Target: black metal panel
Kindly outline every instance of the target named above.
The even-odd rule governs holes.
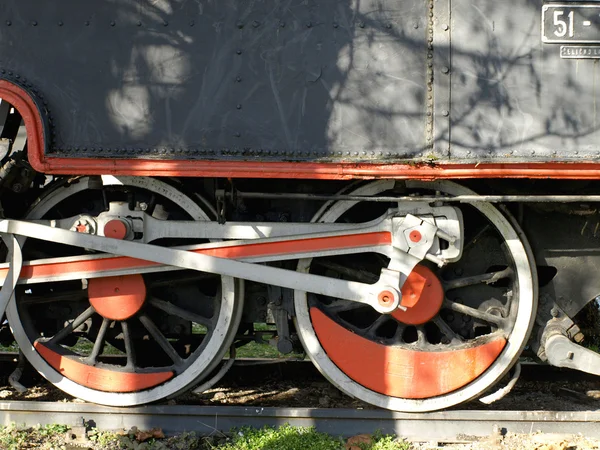
[[[597,62],[590,60],[568,60],[560,58],[560,44],[542,44],[541,22],[543,2],[539,0],[509,0],[505,1],[483,0],[451,0],[451,45],[452,49],[450,130],[441,145],[450,145],[450,158],[457,160],[538,161],[597,160],[600,156],[600,123],[597,104],[600,75]]]
[[[0,67],[26,78],[43,94],[55,119],[57,134],[54,147],[47,150],[55,155],[96,157],[215,158],[289,160],[345,160],[402,159],[420,155],[427,148],[426,123],[426,42],[429,5],[421,0],[330,0],[200,1],[178,0],[1,0],[0,5]]]

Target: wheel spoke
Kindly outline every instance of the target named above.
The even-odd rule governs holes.
[[[444,282],[443,285],[446,291],[482,283],[491,284],[503,279],[513,276],[513,272],[512,268],[508,267],[501,271],[494,272],[451,280]]]
[[[104,317],[99,330],[92,350],[86,361],[88,364],[95,365],[98,357],[101,353],[103,349],[105,342],[106,333],[110,324],[110,320]]]
[[[419,325],[416,327],[417,335],[417,345],[422,346],[426,345],[427,343],[425,329],[423,325]]]
[[[399,321],[392,316],[391,316],[397,323],[397,328],[392,338],[392,342],[395,344],[400,344],[404,342],[403,339],[403,334],[406,328],[406,324],[403,324],[405,323]]]
[[[373,337],[375,337],[378,329],[389,320],[389,316],[384,314],[383,314],[377,318],[371,325],[364,330],[368,336]]]
[[[133,345],[133,341],[130,334],[129,329],[128,323],[126,321],[122,321],[121,324],[127,360],[126,368],[130,369],[130,370],[135,368],[136,359],[135,350]]]
[[[48,344],[57,344],[85,322],[95,313],[95,309],[91,306],[66,326],[62,329],[49,340]]]
[[[463,247],[463,252],[470,248],[471,246],[476,244],[481,236],[482,236],[491,228],[489,224],[486,224],[486,225],[482,227],[482,229],[473,236]]]
[[[451,342],[454,341],[462,342],[463,338],[452,330],[452,329],[438,314],[432,321],[437,325],[440,330]]]
[[[503,328],[506,320],[501,317],[497,316],[484,312],[480,311],[476,309],[460,303],[450,300],[446,298],[443,303],[443,307],[450,309],[453,311],[461,313],[497,326]]]
[[[143,315],[139,317],[140,321],[146,329],[163,350],[176,365],[183,365],[183,360],[176,351],[171,344],[154,323],[147,315]]]
[[[156,308],[160,309],[168,314],[174,315],[181,318],[207,327],[211,324],[210,320],[197,314],[193,313],[173,304],[155,297],[149,298],[149,303]]]

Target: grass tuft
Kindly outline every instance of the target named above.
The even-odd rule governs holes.
[[[234,430],[233,441],[218,447],[219,450],[280,450],[284,449],[289,450],[339,450],[344,448],[344,441],[340,438],[333,437],[326,434],[317,432],[312,428],[293,427],[285,425],[276,429],[268,427],[260,429],[256,429],[244,427],[237,431]]]
[[[287,424],[278,428],[266,427],[261,429],[243,428],[234,433],[231,441],[212,448],[216,450],[343,450],[347,448],[345,439],[318,432],[313,428],[293,427]],[[360,443],[355,446],[349,447],[353,450],[409,450],[412,446],[404,441],[399,440],[391,436],[385,436],[377,434],[372,437],[371,443]]]
[[[88,431],[88,441],[83,448],[93,450],[270,450],[411,450],[411,445],[394,437],[377,434],[373,436],[362,435],[363,440],[355,444],[349,444],[345,439],[319,432],[312,428],[293,427],[287,424],[278,428],[268,427],[257,429],[246,427],[231,431],[231,438],[223,434],[210,437],[201,437],[192,432],[168,437],[161,436],[148,438],[150,433],[141,432],[134,427],[128,432],[110,432],[93,429]],[[27,450],[31,449],[50,450],[61,450],[79,448],[70,444],[66,438],[69,427],[61,425],[38,426],[25,429],[13,425],[0,428],[0,450]]]
[[[69,427],[62,425],[54,425],[38,426],[30,428],[19,428],[14,424],[4,427],[0,427],[0,449],[5,450],[17,450],[33,448],[38,448],[43,449],[48,448],[53,448],[61,443],[65,434]]]

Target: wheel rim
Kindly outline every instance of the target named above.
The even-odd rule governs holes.
[[[445,408],[479,396],[502,378],[516,361],[527,341],[535,316],[537,285],[531,252],[518,227],[490,204],[474,203],[466,208],[488,222],[492,233],[501,238],[513,272],[507,286],[492,287],[498,290],[513,290],[517,292],[505,303],[507,318],[502,329],[478,330],[481,336],[473,336],[460,342],[429,342],[436,329],[438,336],[442,336],[443,318],[452,303],[446,301],[426,324],[405,325],[405,329],[413,328],[413,337],[399,342],[389,339],[396,338],[396,330],[385,329],[385,321],[399,321],[387,316],[384,320],[377,314],[370,323],[365,316],[374,312],[357,310],[353,320],[363,320],[362,324],[353,323],[351,314],[342,318],[326,306],[343,309],[344,302],[321,298],[295,291],[296,323],[300,338],[308,354],[321,372],[342,391],[366,402],[389,409],[408,412],[421,412]],[[344,219],[358,202],[331,202],[323,207],[312,221],[333,222]],[[473,194],[470,190],[450,182],[427,183],[410,181],[406,183],[408,189],[440,191],[453,196]],[[354,195],[377,195],[391,189],[395,183],[388,181],[379,181],[354,190]],[[322,260],[304,259],[298,263],[298,271],[316,273],[323,264]],[[474,287],[463,287],[447,289],[450,279],[444,282],[445,296],[460,295],[472,296],[477,294],[464,293]],[[454,379],[447,383],[447,372],[436,373],[420,371],[419,367],[439,369],[445,365],[453,366]],[[360,261],[345,262],[364,274],[370,255],[361,255]],[[386,332],[367,335],[378,320]],[[482,303],[478,306],[487,312],[498,308],[498,303]],[[327,270],[336,269],[336,260],[325,260]],[[465,252],[458,264],[465,264],[470,252]],[[363,278],[362,282],[375,282],[377,272],[373,271],[371,280]],[[484,321],[473,320],[473,329]],[[427,382],[426,376],[434,376],[434,382]],[[462,317],[462,313],[454,312],[455,316]],[[426,315],[415,321],[428,319]],[[437,323],[428,330],[430,323]],[[455,366],[460,363],[460,372]],[[405,368],[407,361],[412,365]]]
[[[241,317],[242,299],[236,281],[230,277],[211,277],[197,272],[166,272],[167,276],[159,274],[91,279],[87,289],[72,287],[78,283],[68,282],[36,285],[26,288],[18,288],[7,309],[7,316],[17,343],[34,367],[48,380],[67,393],[91,402],[115,406],[127,406],[151,402],[175,396],[197,384],[217,366],[232,343]],[[161,208],[168,206],[167,213],[188,220],[210,220],[207,214],[191,199],[169,184],[151,178],[104,176],[102,189],[110,189],[112,195],[121,195],[127,191],[154,199]],[[73,332],[65,332],[65,327],[56,326],[48,333],[49,324],[43,324],[32,308],[36,303],[36,292],[53,292],[52,300],[67,295],[84,296],[74,301],[71,296],[68,316],[57,316],[81,322]],[[27,218],[32,220],[45,218],[86,194],[93,185],[89,178],[82,178],[75,184],[59,187],[34,205]],[[113,343],[112,351],[125,353],[118,363],[105,354]],[[81,346],[81,339],[90,340],[86,349]],[[104,305],[97,314],[92,305]],[[43,319],[47,319],[49,313],[45,307]],[[166,325],[171,332],[160,328]],[[117,294],[106,294],[111,289]],[[73,336],[78,338],[73,345]]]

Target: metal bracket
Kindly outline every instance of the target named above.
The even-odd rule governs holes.
[[[224,189],[217,189],[215,192],[216,202],[217,220],[218,224],[225,224],[226,220],[226,202],[225,193]]]
[[[21,248],[17,240],[13,234],[0,233],[0,236],[8,250],[8,254],[9,268],[2,288],[0,291],[0,317],[2,317],[13,294],[19,278],[23,264]]]
[[[562,334],[554,334],[547,338],[544,345],[547,359],[550,364],[557,367],[563,367],[577,370],[596,375],[600,375],[600,354],[585,348],[573,342],[568,338]]]

